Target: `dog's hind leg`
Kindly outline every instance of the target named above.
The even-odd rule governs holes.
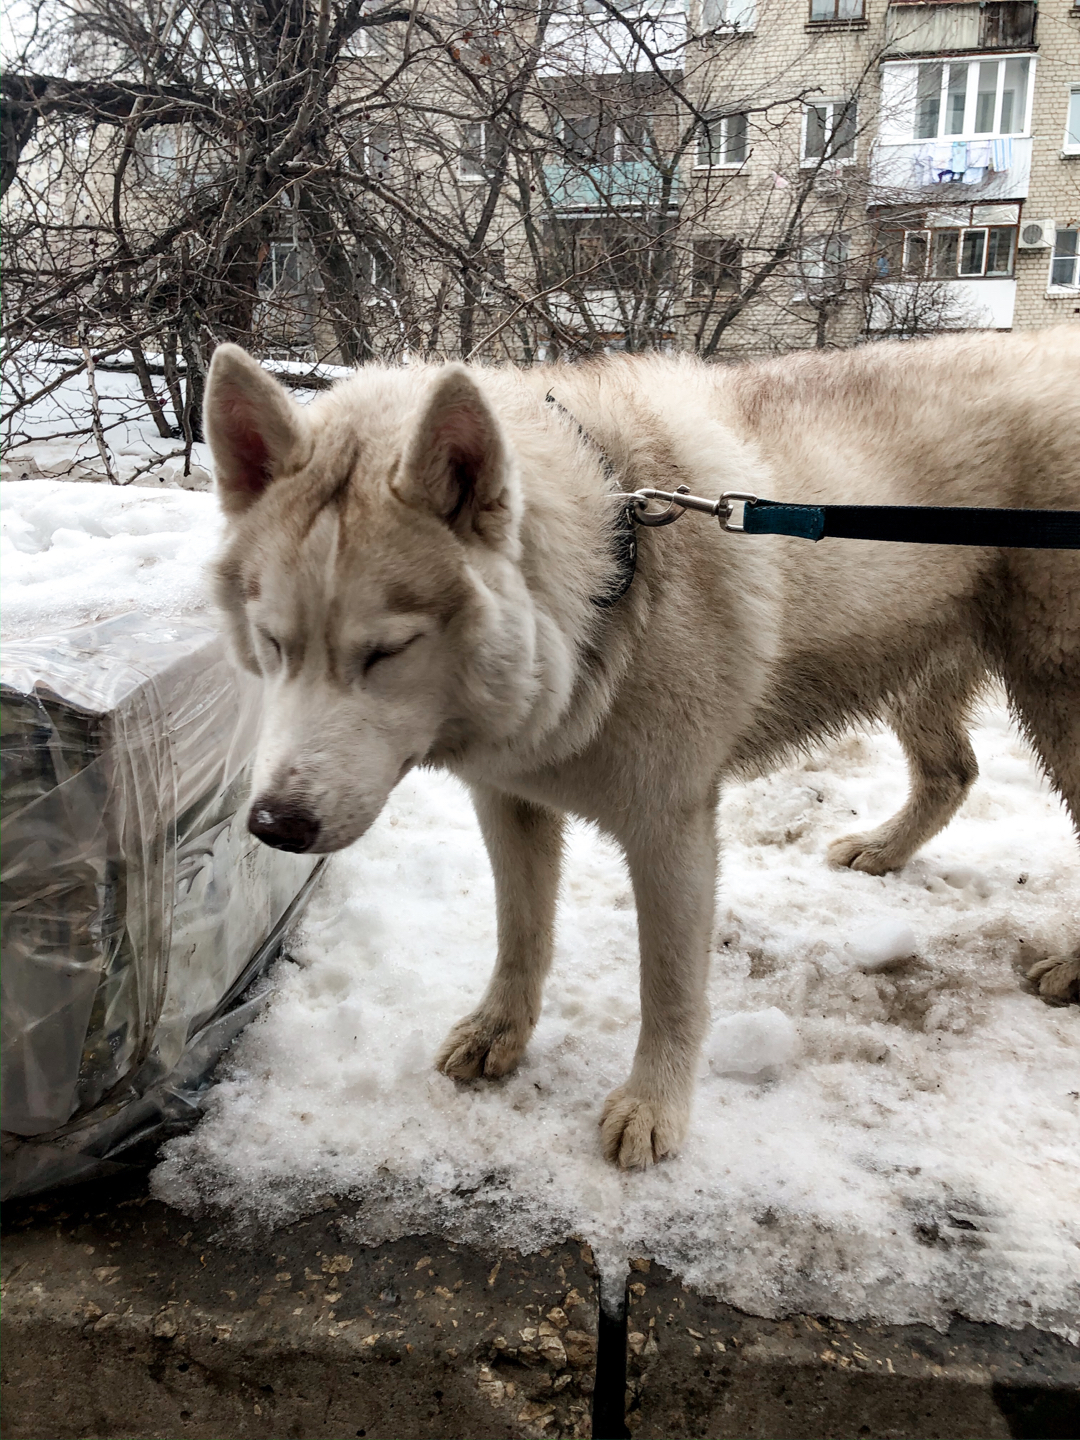
[[[1062,798],[1080,840],[1080,665],[1074,660],[1076,678],[1072,684],[1051,674],[1013,676],[1006,673],[1006,682],[1015,711],[1049,779]],[[1041,960],[1027,973],[1044,999],[1052,1003],[1080,1001],[1080,954],[1079,950],[1070,955],[1058,955]],[[1060,669],[1066,673],[1070,667],[1067,661]]]
[[[909,768],[910,790],[905,806],[883,825],[867,833],[844,836],[828,846],[829,864],[880,875],[903,867],[915,852],[949,822],[964,800],[979,771],[967,732],[968,710],[975,685],[943,684],[938,676],[926,682],[926,688],[909,692],[889,707],[889,720],[904,749]]]
[[[629,1081],[608,1096],[602,1115],[602,1143],[606,1157],[624,1168],[644,1168],[677,1149],[687,1128],[701,1042],[708,1025],[706,986],[716,878],[717,852],[715,825],[716,793],[698,807],[682,813],[647,814],[635,835],[624,841],[636,900],[640,951],[641,1028]]]
[[[556,811],[479,786],[473,788],[473,799],[493,869],[496,892],[498,952],[494,973],[479,1007],[452,1027],[436,1057],[436,1067],[453,1078],[498,1077],[515,1068],[524,1051],[540,1013],[543,984],[552,963],[555,916],[565,817]]]

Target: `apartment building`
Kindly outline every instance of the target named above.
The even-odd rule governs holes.
[[[518,170],[518,193],[494,203],[500,272],[525,292],[544,292],[553,322],[553,341],[524,348],[528,356],[558,353],[558,330],[582,336],[592,348],[688,347],[711,357],[855,342],[865,336],[929,334],[944,329],[1011,329],[1080,321],[1080,7],[1063,0],[752,0],[566,0],[545,30],[535,89],[523,108],[535,146],[527,153],[487,121],[462,127],[458,176],[474,179],[485,201],[497,146],[510,147]],[[462,21],[467,44],[482,25],[476,0],[470,0]],[[491,291],[489,316],[498,325],[499,295]]]
[[[960,0],[809,0],[808,6],[764,0],[702,0],[690,10],[683,84],[708,123],[684,169],[683,205],[695,256],[681,310],[681,341],[708,348],[701,314],[727,298],[747,301],[716,349],[848,343],[865,334],[919,334],[945,328],[1037,328],[1080,318],[1080,8],[1065,0]],[[747,256],[756,251],[758,266],[778,262],[756,294],[746,298]],[[726,40],[723,65],[707,70],[694,55]],[[723,200],[694,216],[693,197],[719,185]],[[734,108],[739,94],[751,98],[745,111]]]
[[[444,353],[530,360],[591,349],[683,348],[714,358],[958,329],[1013,329],[1080,321],[1080,7],[1069,0],[712,0],[559,0],[552,11],[525,0],[428,0],[425,48],[410,58],[410,22],[391,0],[364,0],[363,12],[379,23],[360,31],[342,61],[341,102],[325,119],[312,174],[335,173],[334,189],[316,193],[302,175],[276,201],[274,234],[262,242],[255,342],[288,353],[352,362],[366,354]],[[145,158],[146,182],[182,201],[183,169],[159,130]],[[218,162],[227,180],[231,152],[223,144]]]

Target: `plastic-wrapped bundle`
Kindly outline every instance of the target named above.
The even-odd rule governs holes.
[[[308,891],[317,860],[266,848],[249,835],[244,820],[249,765],[257,729],[257,686],[230,665],[220,635],[203,621],[158,621],[130,615],[64,634],[5,644],[0,673],[4,807],[0,885],[3,932],[2,986],[4,1194],[18,1194],[111,1167],[122,1150],[194,1106],[214,1060],[252,1008],[236,1000],[280,944],[280,934]]]

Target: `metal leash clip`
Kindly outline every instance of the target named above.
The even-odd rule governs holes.
[[[673,493],[652,489],[643,489],[629,496],[631,513],[636,523],[649,527],[663,526],[672,523],[681,517],[685,510],[691,509],[717,517],[722,529],[739,534],[744,531],[745,506],[756,501],[759,497],[749,492],[724,492],[716,502],[692,495],[686,485],[680,485]],[[649,512],[646,507],[650,501],[667,502],[667,509],[659,512]],[[732,519],[736,507],[741,504],[743,508],[738,523]]]

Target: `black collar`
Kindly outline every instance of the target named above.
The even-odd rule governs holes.
[[[616,571],[607,590],[591,597],[591,604],[602,609],[611,608],[627,593],[635,577],[637,558],[637,528],[633,515],[633,506],[629,502],[618,509],[614,524],[611,545],[616,564]],[[568,410],[549,391],[545,398],[547,403],[554,406],[574,424],[581,439],[595,451],[608,481],[614,481],[616,467],[610,458]]]

